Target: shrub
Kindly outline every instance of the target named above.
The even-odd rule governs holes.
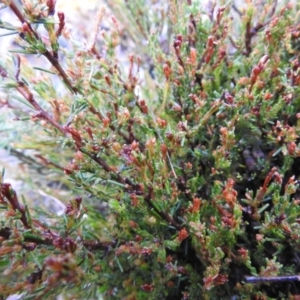
[[[28,155],[33,166],[59,174],[71,196],[62,217],[56,217],[29,205],[28,199],[21,200],[11,185],[2,178],[0,194],[1,212],[0,242],[1,297],[22,292],[24,299],[45,299],[61,294],[67,299],[247,299],[298,299],[300,292],[297,274],[300,270],[299,255],[300,210],[298,189],[300,112],[299,16],[291,4],[280,7],[271,1],[265,4],[247,1],[246,7],[211,5],[201,10],[201,1],[155,1],[108,1],[116,15],[110,18],[102,7],[95,18],[95,28],[88,43],[83,40],[73,40],[65,25],[65,13],[55,11],[55,0],[27,1],[20,7],[12,1],[1,1],[13,12],[20,22],[18,26],[1,21],[0,26],[17,35],[12,56],[1,63],[2,88],[7,93],[3,102],[16,114],[15,121],[19,134],[6,133],[6,146],[19,155],[25,149],[35,149]],[[129,55],[127,64],[122,62],[120,51],[122,47],[134,52]],[[32,67],[41,59],[43,67]]]

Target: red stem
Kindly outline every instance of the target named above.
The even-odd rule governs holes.
[[[59,63],[59,62],[47,49],[43,54],[58,72],[67,86],[69,87],[71,91],[75,94],[79,93],[79,90],[75,87],[74,87],[70,81],[70,80],[65,72]],[[32,33],[37,40],[41,40],[39,36],[36,31],[33,30],[31,26],[26,20],[21,12],[18,8],[14,3],[15,2],[11,1],[10,2],[9,6],[11,9],[21,22],[22,24],[26,23],[28,26],[29,31]]]

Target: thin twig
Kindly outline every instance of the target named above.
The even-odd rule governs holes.
[[[91,52],[98,56],[98,54],[95,48],[96,43],[98,35],[100,30],[100,26],[103,18],[105,14],[105,9],[102,5],[98,11],[96,17],[96,19],[94,25],[94,32],[93,37],[91,43],[89,47]],[[101,56],[100,57],[101,59]]]
[[[232,8],[240,17],[244,15],[243,14],[238,8],[234,2],[232,5]]]
[[[43,162],[42,165],[44,165],[49,166],[49,165],[61,170],[64,171],[64,168],[57,164],[47,159],[40,154],[34,154],[34,156],[38,158]]]
[[[230,36],[228,36],[228,38],[233,47],[238,50],[239,48],[236,44],[232,37]]]
[[[273,5],[272,10],[270,12],[268,17],[271,18],[273,17],[276,11],[276,8],[278,4],[278,0],[273,0],[273,4],[272,2]]]
[[[65,135],[72,134],[68,126],[62,126],[51,117],[36,101],[26,85],[22,82],[18,80],[18,76],[19,72],[17,72],[16,77],[18,85],[17,89],[24,97],[35,109],[38,113],[34,116],[45,120]],[[99,165],[108,173],[115,177],[118,182],[125,185],[125,189],[129,189],[142,195],[142,193],[140,185],[134,183],[128,178],[124,178],[116,172],[101,158],[94,154],[89,153],[82,148],[81,143],[77,144],[79,150],[87,155]],[[65,72],[62,68],[58,60],[47,50],[43,54],[50,62],[52,65],[58,72],[66,84],[74,93],[79,93],[78,89],[73,86]],[[180,229],[180,225],[168,214],[159,210],[152,205],[151,201],[153,192],[153,188],[149,188],[149,194],[145,196],[145,200],[148,204],[151,207],[164,219],[175,228]],[[12,1],[9,6],[22,23],[26,23],[25,18],[15,4]],[[92,106],[90,104],[90,111],[96,115],[103,121],[103,116]],[[40,40],[39,36],[32,28],[30,24],[28,24],[28,30],[34,35],[36,39]],[[121,135],[129,143],[133,136],[127,137],[118,130],[118,134]],[[102,247],[100,243],[99,244],[89,245],[89,247],[97,248]],[[178,59],[184,68],[184,64],[178,52]],[[114,132],[117,129],[111,124],[110,127]],[[173,167],[171,166],[172,170],[176,177]]]
[[[180,224],[177,223],[169,214],[158,209],[153,205],[151,201],[156,201],[152,199],[153,197],[153,189],[152,187],[148,187],[149,192],[148,193],[148,194],[144,199],[149,207],[153,209],[162,219],[167,221],[167,222],[178,230],[182,229],[181,228]]]
[[[0,76],[3,78],[7,78],[8,76],[8,74],[4,68],[0,65]]]
[[[245,40],[245,47],[246,49],[243,54],[244,54],[248,57],[251,54],[252,50],[251,42],[253,37],[254,36],[262,29],[270,23],[273,19],[274,18],[270,18],[269,20],[262,24],[263,23],[258,23],[257,25],[252,28],[251,27],[251,20],[248,21],[246,25]]]
[[[21,62],[20,57],[17,53],[14,57],[15,65],[16,66],[15,70],[16,68],[15,73],[15,78],[17,82],[19,82],[20,68]]]
[[[52,65],[58,72],[59,74],[62,78],[65,83],[74,94],[80,93],[79,92],[79,90],[75,87],[72,84],[68,76],[63,69],[60,64],[58,60],[47,50],[41,55],[44,55]],[[31,25],[28,23],[19,9],[12,0],[9,5],[11,9],[21,22],[23,24],[27,24],[28,29],[34,36],[37,40],[41,40],[39,36],[36,31],[32,29]]]
[[[257,283],[270,283],[283,282],[300,281],[300,276],[298,275],[288,275],[286,276],[245,276],[245,282],[248,283],[254,284]]]
[[[32,219],[32,223],[34,226],[30,225],[25,212],[25,208],[20,204],[18,199],[17,194],[12,188],[9,183],[5,183],[1,185],[0,193],[0,197],[1,203],[6,203],[5,198],[9,202],[13,210],[18,211],[21,215],[20,219],[25,229],[39,229],[41,235],[36,235],[32,234],[28,235],[24,234],[23,238],[25,243],[31,242],[40,245],[53,245],[54,241],[61,235],[50,229],[46,225],[42,223],[36,219]],[[82,243],[87,249],[92,250],[107,249],[108,247],[112,247],[116,245],[116,241],[114,240],[107,242],[84,240],[83,239]],[[4,229],[0,230],[0,237],[5,239],[9,239],[12,231],[7,227]]]
[[[69,134],[71,134],[74,140],[75,136],[75,130],[65,126],[61,125],[52,118],[36,101],[26,85],[22,82],[18,82],[17,90],[21,93],[28,102],[36,109],[37,113],[34,117],[45,120],[57,129],[64,135],[66,136]],[[76,145],[79,150],[87,155],[105,170],[108,174],[114,174],[119,183],[127,185],[132,189],[140,192],[140,188],[139,185],[134,184],[130,179],[124,178],[119,174],[112,169],[104,160],[96,155],[87,152],[83,148],[82,142],[78,142]],[[81,138],[78,132],[76,130],[76,137]]]
[[[95,154],[92,154],[88,152],[83,149],[79,149],[88,156],[105,170],[107,173],[112,174],[116,177],[117,181],[125,186],[126,189],[126,185],[139,194],[142,194],[141,190],[139,185],[134,183],[128,178],[124,178],[118,173],[113,170],[103,159],[99,157]]]
[[[19,212],[21,216],[20,219],[26,229],[32,228],[31,227],[27,219],[27,218],[24,206],[23,205],[19,203],[16,192],[12,189],[11,185],[7,183],[3,183],[1,188],[1,192],[0,197],[2,202],[6,202],[4,200],[5,197],[10,204],[13,210]]]
[[[18,82],[18,86],[16,88],[21,95],[34,107],[37,112],[37,114],[33,116],[40,119],[44,119],[60,131],[64,134],[68,133],[67,132],[66,128],[62,126],[57,122],[51,118],[48,114],[37,102],[34,98],[32,93],[31,93],[26,85],[22,82]]]
[[[27,85],[23,82],[19,80],[20,68],[20,58],[18,54],[16,57],[16,66],[15,77],[17,84],[16,90],[32,105],[37,112],[37,114],[32,116],[40,119],[44,119],[64,134],[68,132],[67,128],[62,126],[52,118],[49,115],[38,103],[34,98],[33,94],[30,91]]]

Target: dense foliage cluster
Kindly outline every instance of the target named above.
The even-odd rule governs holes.
[[[249,1],[243,6],[210,2],[204,7],[202,0],[170,1],[107,1],[114,15],[100,8],[94,19],[95,29],[87,39],[77,40],[65,24],[66,12],[56,12],[54,0],[23,0],[21,6],[10,0],[1,0],[2,4],[16,16],[20,24],[14,25],[0,19],[0,27],[15,35],[15,44],[7,58],[1,58],[2,105],[15,114],[14,120],[6,119],[6,124],[14,122],[13,128],[3,134],[8,149],[38,171],[35,176],[42,176],[46,172],[57,174],[70,196],[63,216],[57,217],[30,205],[30,200],[17,194],[2,174],[0,192],[0,299],[22,292],[24,299],[46,299],[61,294],[66,299],[248,299],[299,299],[300,245],[299,141],[300,123],[300,24],[297,8],[290,3],[280,6],[274,1]],[[124,61],[121,53],[129,53]]]

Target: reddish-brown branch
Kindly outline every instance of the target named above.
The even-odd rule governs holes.
[[[0,76],[3,78],[7,78],[8,76],[8,74],[5,69],[0,66]]]
[[[153,202],[153,189],[152,187],[148,187],[148,195],[145,196],[144,199],[146,202],[149,208],[153,209],[163,220],[167,221],[168,224],[173,226],[174,227],[178,230],[182,229],[181,228],[181,227],[168,213],[161,211],[154,206],[151,202],[152,200]]]
[[[63,12],[58,12],[59,23],[59,27],[56,32],[56,35],[58,38],[61,34],[64,28],[65,24],[65,17]]]
[[[245,40],[245,49],[246,49],[243,54],[247,56],[247,57],[251,54],[252,50],[252,46],[251,43],[253,36],[255,36],[258,32],[272,21],[272,19],[269,20],[263,24],[259,23],[251,29],[251,20],[248,21],[246,25]]]
[[[57,122],[45,111],[42,108],[36,101],[26,85],[22,82],[18,82],[17,90],[21,93],[24,97],[38,112],[34,117],[46,120],[49,123],[61,132],[64,136],[71,134],[74,139],[75,137],[75,130],[77,135],[79,134],[76,130],[69,127],[63,126]],[[107,173],[114,174],[118,182],[125,185],[129,185],[130,189],[139,191],[139,186],[135,184],[128,178],[124,178],[116,172],[102,159],[93,154],[86,152],[83,148],[83,144],[79,135],[80,142],[75,140],[77,148],[82,152],[86,154],[106,171]]]
[[[59,74],[62,78],[65,83],[70,89],[74,94],[80,93],[79,92],[79,90],[71,84],[71,83],[67,75],[61,66],[58,60],[48,51],[47,51],[44,53],[43,54],[49,61],[58,72]]]
[[[133,191],[135,191],[139,193],[140,194],[141,193],[139,185],[134,183],[128,178],[124,178],[119,174],[112,169],[104,160],[99,157],[97,157],[97,155],[86,152],[84,149],[80,149],[81,151],[87,155],[94,161],[104,169],[107,173],[112,174],[115,176],[117,181],[122,184],[125,185],[125,189],[127,185],[127,189],[129,188]]]
[[[50,165],[54,166],[54,167],[63,171],[64,171],[64,168],[57,164],[53,162],[52,162],[41,155],[39,154],[35,154],[34,156],[40,159],[43,163],[43,164],[47,166]]]
[[[65,83],[73,93],[77,94],[80,91],[75,87],[74,87],[70,81],[70,80],[57,59],[47,50],[41,55],[44,55],[52,65],[58,72],[58,73],[62,78]],[[23,24],[27,24],[27,27],[31,34],[35,35],[34,36],[37,40],[41,40],[38,34],[37,33],[26,20],[21,12],[15,4],[11,0],[9,6],[11,9],[21,22]]]
[[[61,238],[60,234],[54,231],[49,229],[46,225],[35,219],[32,219],[32,223],[34,228],[40,232],[40,234],[23,235],[24,243],[33,243],[37,245],[61,245],[64,250],[64,242],[68,242],[68,236],[65,240]],[[21,203],[20,205],[16,192],[14,191],[9,183],[2,183],[0,191],[0,197],[1,203],[5,204],[8,201],[13,209],[21,214],[20,220],[22,223],[25,229],[31,229],[32,227],[29,223],[26,214],[25,209]],[[88,250],[95,250],[106,249],[117,244],[115,240],[109,242],[93,241],[87,240],[83,240],[82,243]],[[4,227],[0,232],[0,237],[8,240],[12,231],[9,227]],[[57,241],[59,240],[60,244]]]
[[[26,229],[32,228],[31,227],[28,222],[26,215],[25,209],[23,205],[19,203],[16,193],[12,188],[10,184],[6,183],[3,183],[2,185],[1,192],[0,196],[2,201],[6,201],[3,199],[6,198],[8,202],[9,202],[13,209],[15,211],[19,212],[21,215],[20,219]]]
[[[21,95],[34,107],[37,112],[37,114],[33,116],[40,119],[44,119],[60,131],[64,134],[66,134],[66,129],[48,115],[48,114],[37,102],[34,98],[32,93],[31,93],[26,85],[22,82],[18,82],[18,86],[16,88]]]
[[[18,84],[17,89],[24,97],[35,109],[38,113],[34,116],[45,120],[66,136],[70,131],[67,126],[62,126],[57,122],[45,111],[42,108],[34,99],[33,95],[25,84],[17,80]],[[128,178],[124,178],[119,174],[112,169],[104,160],[91,153],[87,153],[82,147],[81,142],[79,146],[79,144],[77,144],[78,151],[79,150],[87,155],[99,165],[109,174],[113,174],[118,182],[124,184],[126,189],[129,189],[138,193],[143,194],[139,185],[134,183]],[[67,75],[61,66],[58,60],[47,49],[43,54],[57,71],[62,78],[65,83],[70,89],[74,93],[79,93],[78,89],[73,86],[72,85]],[[145,198],[145,200],[151,208],[152,208],[165,220],[170,224],[179,230],[181,228],[179,224],[168,214],[164,212],[160,211],[153,206],[151,202],[153,190],[154,189],[150,188],[149,193]],[[36,39],[40,40],[39,34],[32,29],[31,25],[26,23],[26,20],[20,11],[12,1],[9,6],[15,14],[24,25],[25,22],[28,26],[28,31],[34,35]],[[92,106],[90,106],[90,111],[99,117],[100,120],[103,120],[103,116]],[[124,138],[128,143],[132,139],[132,135],[129,137],[125,136],[122,132],[118,131],[118,134]],[[184,67],[184,64],[179,54],[179,49],[177,49],[178,59],[181,65]],[[115,131],[117,129],[112,125],[110,125],[111,130]],[[92,247],[103,247],[99,244],[95,245]],[[27,220],[23,218],[21,222],[25,222],[24,227]]]

